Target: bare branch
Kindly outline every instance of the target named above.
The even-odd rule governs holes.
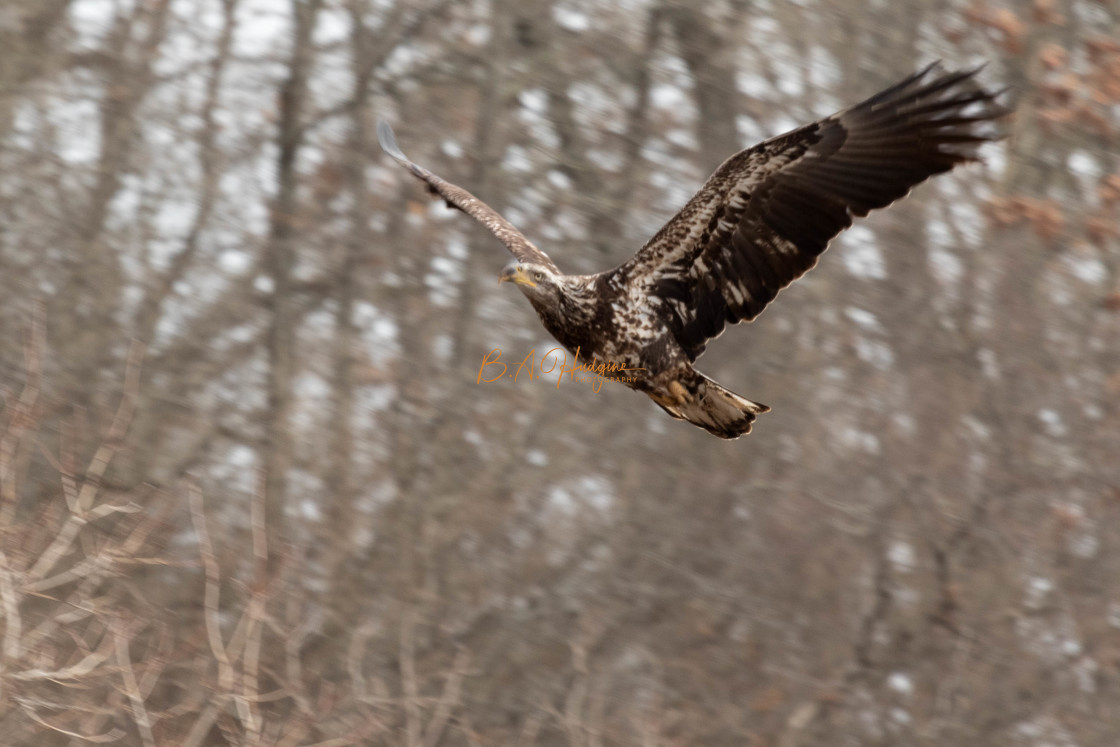
[[[415,668],[414,623],[415,611],[411,608],[407,608],[402,616],[399,643],[400,670],[404,695],[404,705],[406,721],[406,744],[410,747],[421,747],[422,727],[419,699],[419,687]]]
[[[131,636],[119,624],[113,632],[118,664],[120,668],[125,689],[130,701],[133,718],[145,747],[155,747],[155,742],[151,726],[151,721],[133,669],[129,649]]]
[[[183,747],[202,747],[220,713],[220,707],[217,701],[225,696],[216,694],[214,698],[208,703],[199,714],[183,742]]]
[[[459,704],[462,683],[467,675],[471,657],[469,652],[465,649],[461,649],[457,654],[443,691],[432,717],[425,732],[424,739],[424,747],[435,747],[439,744],[451,715],[453,708]]]
[[[19,446],[25,436],[35,423],[34,412],[41,391],[42,359],[45,346],[45,303],[40,299],[35,303],[24,349],[26,380],[20,396],[4,410],[11,410],[8,426],[0,437],[0,527],[6,527],[11,523],[18,500],[17,495],[18,491],[16,459]]]
[[[545,721],[545,717],[539,713],[533,713],[527,717],[523,726],[518,736],[516,747],[532,747],[536,742],[537,736]]]
[[[15,660],[21,656],[21,645],[22,623],[17,595],[12,582],[12,574],[7,556],[4,552],[0,550],[0,602],[3,606],[4,611],[5,627],[3,643],[3,655],[6,660]]]
[[[119,406],[105,438],[93,457],[89,466],[78,497],[78,513],[89,511],[101,486],[104,474],[124,439],[133,416],[140,388],[140,376],[145,347],[143,343],[135,340],[131,344],[127,360],[122,396]]]
[[[119,728],[114,728],[104,734],[96,735],[89,735],[65,729],[50,723],[41,717],[36,711],[34,707],[22,699],[16,699],[24,713],[35,722],[51,731],[85,742],[100,744],[109,743],[118,741],[127,734]]]
[[[263,629],[261,622],[264,615],[265,595],[263,591],[253,593],[247,612],[248,624],[248,633],[244,656],[242,660],[242,693],[235,696],[239,715],[248,733],[247,738],[250,744],[260,744],[262,725],[258,708],[259,686],[260,654]]]
[[[98,649],[87,654],[82,660],[71,666],[62,669],[48,670],[38,668],[7,674],[9,678],[22,681],[45,680],[53,681],[68,680],[77,680],[93,673],[106,661],[112,656],[114,643],[112,639],[107,636],[103,636]],[[101,670],[98,674],[109,674],[109,670]]]
[[[362,662],[364,657],[366,645],[377,629],[372,623],[366,622],[353,632],[347,648],[346,663],[351,682],[352,691],[357,702],[364,702],[369,698],[367,682],[363,670]]]
[[[204,599],[204,617],[207,634],[211,651],[217,661],[219,670],[218,681],[219,689],[223,692],[229,692],[233,684],[233,670],[222,637],[220,623],[220,571],[207,527],[201,490],[195,481],[187,480],[187,486],[192,520],[198,540],[200,556],[203,564],[205,576]]]
[[[71,514],[51,544],[39,557],[28,573],[28,578],[40,578],[50,571],[68,551],[82,527],[92,519],[97,519],[117,511],[131,511],[131,508],[110,507],[102,506],[95,510],[91,510],[105,472],[123,440],[132,417],[139,388],[140,365],[144,349],[140,343],[134,342],[130,350],[121,402],[107,434],[91,461]]]

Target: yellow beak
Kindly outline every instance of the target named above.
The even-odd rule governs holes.
[[[509,281],[517,284],[531,287],[535,287],[536,283],[531,280],[523,267],[517,264],[511,264],[505,268],[499,277],[499,284]]]

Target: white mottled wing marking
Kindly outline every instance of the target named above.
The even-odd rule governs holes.
[[[651,238],[635,256],[609,274],[616,286],[662,302],[675,313],[669,320],[679,341],[694,361],[709,339],[721,333],[727,323],[754,320],[782,289],[813,267],[830,240],[858,217],[903,197],[914,185],[976,157],[977,146],[999,136],[988,124],[1008,112],[974,81],[975,71],[944,73],[936,63],[850,109],[744,150],[724,161],[686,206]]]

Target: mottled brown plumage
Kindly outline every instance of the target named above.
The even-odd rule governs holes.
[[[784,287],[813,267],[830,240],[859,217],[901,198],[916,184],[976,158],[977,147],[998,137],[989,123],[1007,113],[975,80],[976,70],[945,73],[936,63],[851,108],[740,152],[723,162],[685,207],[630,259],[614,270],[587,276],[565,275],[515,228],[477,198],[412,163],[402,154],[387,123],[378,123],[381,147],[451,205],[479,220],[507,246],[516,259],[500,277],[515,282],[530,301],[548,331],[582,360],[640,371],[626,385],[647,394],[673,417],[684,419],[725,439],[748,434],[757,415],[770,409],[732,393],[696,371],[691,365],[726,325],[755,319]]]

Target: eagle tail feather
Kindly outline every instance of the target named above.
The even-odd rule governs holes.
[[[689,388],[691,396],[688,400],[671,404],[658,403],[673,417],[685,420],[721,438],[735,439],[750,432],[757,415],[767,412],[771,409],[766,405],[754,402],[732,392],[702,374],[698,374],[697,386]]]

